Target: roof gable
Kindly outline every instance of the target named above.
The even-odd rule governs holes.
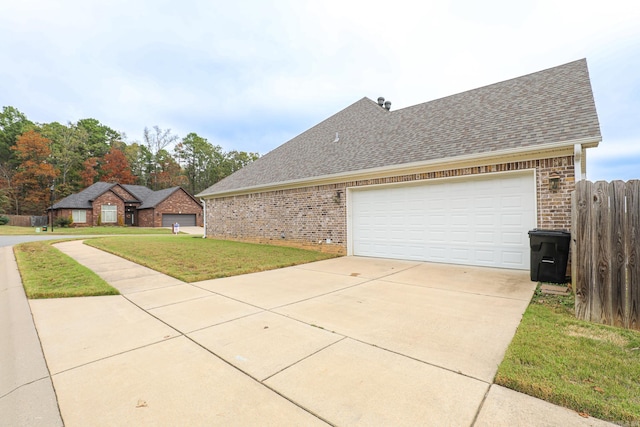
[[[310,180],[316,177],[390,166],[521,148],[587,138],[600,139],[600,130],[591,88],[586,61],[582,59],[557,67],[395,111],[388,111],[367,98],[363,98],[202,192],[198,197],[292,181]]]
[[[151,191],[144,200],[142,204],[137,209],[142,209],[153,208],[166,199],[181,187],[174,187],[170,188],[156,191]]]
[[[64,198],[53,205],[53,209],[67,208],[71,209],[75,208],[80,209],[92,209],[92,201],[98,197],[111,189],[118,184],[105,182],[96,182],[82,191],[70,195]]]

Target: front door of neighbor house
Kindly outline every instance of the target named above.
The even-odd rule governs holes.
[[[126,206],[125,209],[125,225],[135,225],[135,208],[132,206]]]

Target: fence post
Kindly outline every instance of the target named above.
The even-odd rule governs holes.
[[[612,317],[611,300],[610,296],[611,292],[611,274],[610,257],[611,253],[610,242],[610,233],[611,229],[609,204],[608,183],[604,181],[599,181],[594,184],[592,226],[593,256],[594,279],[590,287],[592,293],[591,302],[591,321],[598,322],[604,324],[611,324]]]
[[[628,271],[627,282],[630,288],[629,293],[630,298],[629,302],[630,312],[629,327],[633,329],[640,330],[640,262],[638,250],[640,243],[640,181],[633,180],[626,183],[626,219],[625,228],[627,232],[627,259]]]
[[[590,320],[591,316],[590,287],[591,277],[591,237],[590,218],[591,204],[592,182],[583,180],[577,183],[575,191],[575,203],[576,205],[574,234],[576,241],[575,259],[571,260],[575,263],[575,311],[576,315],[579,319]]]
[[[610,247],[612,252],[610,257],[611,263],[611,313],[612,315],[611,324],[620,327],[628,328],[628,322],[629,316],[627,304],[629,300],[626,294],[628,289],[626,267],[626,250],[625,237],[627,234],[624,229],[625,225],[625,185],[623,181],[616,180],[610,183],[608,189],[610,200],[611,237]]]

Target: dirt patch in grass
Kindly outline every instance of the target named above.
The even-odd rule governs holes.
[[[583,325],[569,325],[565,327],[565,333],[567,336],[587,338],[590,339],[610,343],[619,347],[624,347],[628,346],[629,342],[627,338],[620,335],[618,331],[604,330],[595,330],[592,328],[588,328]]]

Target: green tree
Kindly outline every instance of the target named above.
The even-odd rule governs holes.
[[[156,190],[178,186],[182,186],[186,185],[187,181],[186,177],[183,175],[181,167],[171,154],[164,149],[159,151],[155,157],[156,159],[156,169],[152,172],[151,179],[153,187]]]
[[[97,119],[89,118],[84,119],[78,120],[77,124],[78,128],[84,129],[87,133],[88,137],[87,142],[81,149],[81,153],[83,160],[87,159],[91,157],[101,158],[110,151],[111,146],[114,142],[123,140],[126,135],[114,130],[107,126],[102,124]]]
[[[258,159],[261,156],[257,153],[232,150],[226,153],[223,163],[223,169],[225,177],[248,165],[250,163]]]
[[[136,183],[139,185],[149,186],[153,162],[152,160],[153,156],[146,146],[135,142],[124,147],[124,152],[130,167],[132,174],[137,177]]]
[[[81,153],[86,152],[86,148],[88,141],[88,134],[86,130],[76,124],[70,123],[63,125],[57,122],[42,125],[42,134],[52,142],[51,147],[53,165],[59,170],[61,182],[58,185],[58,190],[60,195],[65,196],[74,192],[81,188],[81,183],[80,176],[84,159]]]
[[[28,130],[34,129],[35,125],[25,117],[26,116],[14,107],[9,106],[5,106],[0,113],[0,164],[5,164],[10,161],[13,154],[11,148],[16,142],[19,136]]]
[[[7,213],[10,207],[10,200],[8,196],[8,191],[5,189],[0,189],[0,214]]]
[[[187,187],[192,194],[198,193],[219,180],[222,173],[221,165],[224,159],[224,154],[220,146],[215,146],[209,143],[206,138],[201,137],[194,133],[189,133],[181,142],[176,145],[175,153],[179,160],[183,165],[184,172],[187,179]]]

